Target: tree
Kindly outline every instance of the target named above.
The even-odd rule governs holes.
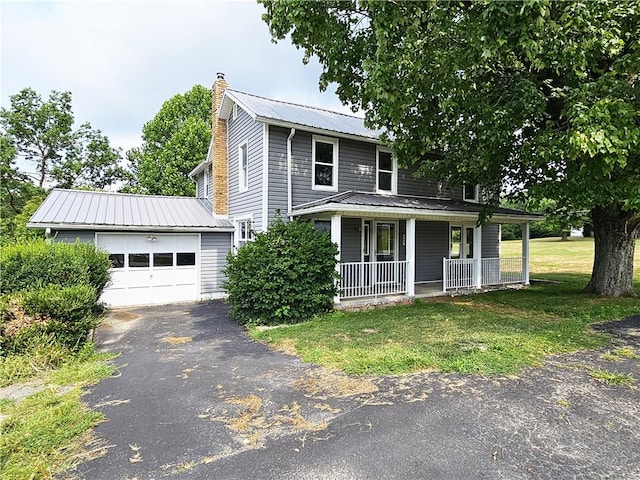
[[[547,198],[590,212],[595,236],[595,256],[592,274],[585,291],[609,296],[636,295],[633,285],[633,255],[640,224],[640,35],[640,5],[637,1],[559,2],[544,0],[478,2],[472,1],[447,2],[303,1],[282,2],[262,0],[267,12],[263,16],[275,40],[290,35],[292,43],[305,50],[305,61],[315,54],[324,68],[319,80],[321,89],[335,81],[339,99],[365,111],[368,126],[387,129],[387,138],[404,164],[418,162],[420,173],[455,183],[481,183],[496,194],[508,184],[513,198],[522,190],[531,198]]]
[[[143,126],[143,147],[129,150],[127,156],[132,172],[132,180],[127,190],[141,193],[176,196],[192,196],[195,192],[195,186],[188,176],[189,172],[205,159],[211,139],[211,112],[212,104],[211,91],[201,85],[197,85],[185,93],[176,95],[164,103],[153,119]]]
[[[71,105],[71,93],[52,91],[46,102],[34,89],[26,88],[17,94],[10,96],[10,108],[0,110],[0,123],[6,136],[12,144],[18,156],[35,163],[37,170],[37,185],[42,189],[47,182],[52,182],[55,187],[70,188],[77,187],[101,189],[123,179],[126,171],[119,165],[120,152],[110,146],[108,138],[102,134],[100,130],[93,129],[89,123],[84,123],[74,130],[74,117]]]
[[[4,245],[16,238],[16,231],[22,220],[20,215],[28,204],[34,199],[38,199],[44,194],[44,190],[36,187],[24,173],[20,172],[15,164],[16,152],[10,138],[3,132],[0,136],[0,243]]]

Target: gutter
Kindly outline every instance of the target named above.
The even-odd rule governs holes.
[[[290,134],[287,139],[287,213],[291,221],[292,218],[292,140],[296,132],[296,128],[291,128]]]

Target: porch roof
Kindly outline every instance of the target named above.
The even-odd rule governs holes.
[[[348,191],[293,207],[291,214],[295,216],[336,213],[351,216],[377,216],[449,221],[449,220],[476,221],[483,208],[482,204],[455,200],[429,197],[381,194],[353,191]],[[489,222],[494,223],[521,223],[541,220],[544,216],[525,212],[520,210],[496,207]]]

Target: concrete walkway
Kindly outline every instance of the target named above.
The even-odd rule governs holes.
[[[539,368],[527,370],[517,378],[485,378],[427,373],[397,377],[354,378],[300,362],[297,358],[270,350],[265,346],[252,341],[228,318],[226,305],[215,302],[116,311],[99,331],[97,339],[101,348],[121,352],[117,360],[119,374],[96,385],[84,400],[105,414],[108,420],[96,428],[95,457],[81,465],[75,472],[79,478],[96,479],[333,479],[396,478],[400,479],[479,478],[540,479],[589,478],[640,479],[640,394],[637,381],[633,387],[603,385],[588,374],[595,369],[631,373],[640,381],[640,359],[623,357],[616,362],[600,358],[604,350],[551,357]],[[604,327],[615,332],[617,346],[627,346],[640,355],[640,316]]]

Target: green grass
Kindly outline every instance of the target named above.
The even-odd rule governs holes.
[[[591,260],[586,252],[593,247],[590,239],[565,242],[545,240],[531,242],[532,275],[562,281],[557,284],[537,283],[526,289],[497,291],[483,294],[416,302],[412,305],[391,307],[359,312],[334,312],[297,325],[266,329],[252,328],[249,333],[252,337],[301,356],[303,360],[357,374],[401,374],[431,369],[436,371],[471,373],[486,375],[517,373],[527,366],[538,364],[545,355],[602,347],[610,344],[610,337],[588,329],[590,324],[638,314],[640,307],[638,300],[629,298],[613,299],[584,294],[580,291],[588,280]],[[636,273],[636,283],[640,290],[640,275]]]
[[[629,374],[615,373],[603,370],[595,370],[589,373],[591,377],[609,385],[616,386],[620,385],[622,386],[626,386],[630,385],[635,382],[635,378]]]
[[[42,385],[43,390],[19,401],[0,398],[0,413],[7,417],[0,424],[0,470],[2,479],[50,479],[71,466],[85,443],[85,434],[102,420],[102,415],[87,409],[81,401],[81,387],[94,384],[113,373],[115,368],[109,361],[114,355],[95,353],[92,344],[87,344],[78,352],[72,352],[48,343],[23,355],[13,355],[0,359],[0,381],[4,385],[11,385],[27,380],[34,385]],[[56,393],[58,386],[72,387],[70,391],[62,395]]]

